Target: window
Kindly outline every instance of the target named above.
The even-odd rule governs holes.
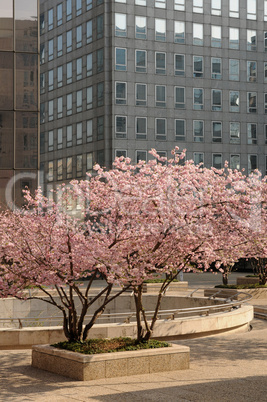
[[[87,120],[86,125],[86,142],[88,143],[93,141],[93,120],[91,119],[89,120]]]
[[[156,85],[155,88],[155,103],[157,107],[166,107],[166,86],[160,85]]]
[[[240,144],[240,123],[238,122],[230,122],[230,143],[233,144]]]
[[[164,118],[157,118],[155,119],[156,133],[156,140],[166,140],[167,124],[167,120]]]
[[[72,125],[68,125],[66,129],[67,133],[67,147],[71,147],[72,145],[73,132],[72,131]]]
[[[239,0],[231,0],[229,3],[229,16],[235,18],[239,18]]]
[[[126,0],[115,0],[115,2],[124,3],[126,3]]]
[[[203,153],[195,152],[194,151],[193,158],[194,162],[196,165],[203,164],[204,162],[204,155]]]
[[[49,161],[51,162],[48,162],[48,179],[47,177],[48,182],[54,181],[53,180],[53,161]]]
[[[185,42],[185,23],[181,21],[175,21],[174,24],[174,42],[177,43],[184,44]]]
[[[93,171],[93,156],[92,152],[88,153],[87,152],[86,159],[86,171],[90,173]]]
[[[40,63],[41,65],[45,63],[45,46],[44,44],[40,44]]]
[[[123,48],[116,48],[115,51],[115,69],[121,71],[126,71],[127,67],[127,60],[126,58],[127,54],[127,50]]]
[[[267,83],[267,62],[264,62],[264,82]]]
[[[155,0],[155,7],[160,8],[166,8],[166,0]]]
[[[196,45],[203,46],[203,24],[201,24],[193,23],[193,44]]]
[[[230,169],[235,170],[240,170],[240,155],[238,154],[236,155],[230,155]]]
[[[115,100],[116,104],[120,104],[125,105],[127,100],[126,82],[116,82],[115,85]]]
[[[155,40],[157,41],[161,41],[165,42],[166,40],[166,20],[164,19],[157,19],[156,17],[155,22]]]
[[[247,61],[247,81],[250,82],[256,82],[257,78],[257,62],[255,61]]]
[[[57,148],[58,150],[63,148],[63,132],[62,128],[59,128],[57,131]]]
[[[66,20],[69,21],[72,17],[72,0],[66,0]]]
[[[54,29],[53,28],[53,8],[49,10],[48,11],[48,30]]]
[[[104,84],[105,83],[101,82],[97,84],[97,107],[103,106],[104,104]]]
[[[91,53],[87,55],[86,60],[86,73],[87,77],[92,75],[93,65],[92,57],[92,53]]]
[[[46,112],[45,107],[45,103],[41,103],[40,106],[40,124],[46,123],[45,122],[45,114]]]
[[[256,0],[247,0],[247,19],[257,20],[256,19],[256,9],[257,5]]]
[[[239,81],[239,60],[235,59],[230,59],[229,62],[229,80]]]
[[[87,97],[87,110],[90,109],[92,109],[93,105],[93,88],[91,85],[89,88],[88,86],[86,91]]]
[[[203,89],[198,88],[194,88],[193,91],[193,109],[198,110],[203,110],[204,104],[204,93]]]
[[[255,51],[257,48],[257,41],[256,30],[247,30],[247,50],[251,51]]]
[[[203,76],[203,72],[204,68],[203,63],[203,57],[201,56],[193,56],[193,77],[202,78]]]
[[[103,37],[104,33],[104,16],[102,15],[98,15],[97,18],[97,25],[96,29],[97,33],[97,39],[99,39]]]
[[[48,89],[49,91],[53,90],[54,86],[54,74],[53,70],[49,70],[48,73]]]
[[[175,140],[178,141],[185,141],[185,120],[177,119],[175,121]]]
[[[92,20],[88,21],[87,20],[86,27],[86,42],[87,44],[92,42],[93,37],[92,24]]]
[[[76,48],[80,48],[82,45],[82,25],[80,25],[76,27]]]
[[[147,85],[145,84],[137,83],[135,87],[136,91],[135,90],[136,98],[136,106],[146,106],[147,104]]]
[[[58,119],[63,117],[63,99],[64,98],[60,97],[58,98],[57,99],[57,117]]]
[[[54,56],[54,40],[52,39],[48,41],[48,59],[49,61],[53,60]]]
[[[222,109],[222,90],[212,89],[212,110],[215,111],[221,111]]]
[[[135,60],[136,64],[135,66],[136,68],[136,72],[139,72],[146,73],[146,66],[147,52],[144,50],[136,50],[135,54],[136,56]]]
[[[221,30],[221,26],[213,26],[212,24],[211,29],[211,47],[216,47],[220,48],[221,46],[222,39]]]
[[[77,60],[76,58],[76,80],[78,80],[82,79],[82,58],[78,58]]]
[[[162,74],[162,75],[166,74],[166,53],[158,52],[156,52],[155,55],[155,66],[156,66],[155,70],[156,74]]]
[[[174,57],[174,69],[175,75],[180,76],[185,76],[185,56],[180,54],[175,54]]]
[[[76,16],[78,16],[82,14],[82,0],[76,0]]]
[[[115,36],[124,37],[128,36],[127,35],[127,31],[126,14],[115,13]]]
[[[91,9],[92,9],[92,0],[86,0],[86,9],[87,11]]]
[[[230,102],[229,108],[230,112],[239,112],[239,101],[240,103],[239,96],[239,91],[230,91],[229,94],[229,104]]]
[[[125,116],[115,116],[115,134],[116,138],[121,139],[123,139],[127,137],[127,117]]]
[[[174,90],[175,108],[178,109],[184,109],[185,107],[185,88],[183,87],[175,87]]]
[[[267,21],[267,0],[264,0],[264,21]]]
[[[101,166],[103,166],[105,161],[104,154],[104,150],[98,150],[97,153],[96,157],[97,159],[97,163]]]
[[[137,165],[140,161],[147,161],[147,151],[137,150],[136,153],[136,161]]]
[[[54,108],[53,100],[50,100],[48,103],[48,121],[52,121],[54,118],[54,113],[53,106]]]
[[[239,29],[237,28],[229,28],[229,48],[234,49],[239,49]]]
[[[40,92],[41,94],[45,93],[45,86],[46,84],[45,80],[46,81],[45,77],[45,73],[41,73],[40,76]]]
[[[77,113],[82,112],[82,90],[78,90],[76,93],[76,111]]]
[[[174,8],[175,10],[184,11],[185,9],[185,0],[174,0]]]
[[[220,153],[216,154],[212,154],[212,166],[217,169],[221,169],[222,167],[222,154],[218,154]]]
[[[100,49],[98,49],[96,54],[97,58],[97,73],[102,72],[104,69],[104,49],[102,48]]]
[[[257,111],[257,93],[255,92],[248,92],[247,95],[247,112],[250,113],[256,113]]]
[[[71,93],[67,95],[67,116],[72,115],[72,93]]]
[[[72,178],[73,172],[72,174],[73,166],[73,158],[71,157],[67,157],[67,162],[66,160],[67,166],[66,165],[67,169],[67,179],[68,179]]]
[[[57,162],[57,179],[58,181],[63,179],[63,170],[62,159],[58,159]]]
[[[146,17],[136,16],[135,19],[135,37],[138,39],[146,39],[147,37],[147,22]]]
[[[63,83],[63,68],[62,66],[58,66],[57,71],[57,85],[58,89],[60,87],[62,87]]]
[[[264,113],[267,114],[267,93],[264,93]]]
[[[144,141],[147,137],[147,118],[145,117],[136,117],[136,139],[144,139]]]
[[[72,82],[72,61],[68,63],[67,63],[66,68],[67,72],[66,70],[66,74],[67,84],[73,83]]]
[[[72,50],[72,30],[68,30],[66,36],[67,34],[66,40],[67,38],[67,52],[71,52]]]
[[[222,141],[222,123],[217,121],[213,121],[212,124],[212,142],[215,143],[221,143]]]
[[[76,145],[81,145],[83,141],[82,134],[83,134],[82,131],[82,122],[80,122],[76,124]]]
[[[146,0],[135,0],[135,4],[137,5],[146,6]]]
[[[214,79],[220,79],[222,78],[221,69],[221,58],[216,58],[212,57],[211,60],[211,78]]]
[[[54,149],[54,135],[53,130],[52,130],[48,132],[48,151],[53,151]]]
[[[127,156],[127,150],[120,150],[116,149],[115,152],[115,158],[119,158],[122,157],[126,158]]]
[[[194,142],[203,142],[204,140],[204,121],[196,120],[194,120],[193,123],[193,128]]]
[[[211,14],[215,15],[219,15],[220,17],[221,13],[221,0],[211,0]]]
[[[198,13],[203,13],[203,0],[193,0],[193,12]]]
[[[77,177],[81,177],[82,175],[82,155],[77,155],[76,158],[76,173]]]
[[[62,20],[63,15],[62,8],[62,3],[61,3],[57,5],[57,26],[58,26],[62,25],[63,19]]]
[[[250,173],[254,170],[258,168],[258,164],[257,155],[248,155],[248,173]]]
[[[63,52],[63,42],[62,35],[59,35],[57,38],[57,55],[58,57],[62,56]]]
[[[44,13],[40,14],[40,35],[42,35],[44,33],[45,29],[45,20]]]

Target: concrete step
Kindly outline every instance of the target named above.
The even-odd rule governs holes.
[[[255,318],[259,318],[267,320],[267,306],[254,306],[254,316]]]

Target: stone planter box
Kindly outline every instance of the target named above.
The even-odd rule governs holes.
[[[239,285],[254,284],[259,283],[259,278],[257,277],[238,277],[236,280],[236,284]]]
[[[183,281],[181,282],[172,282],[167,289],[168,289],[167,292],[176,292],[186,290],[188,290],[188,282]],[[151,293],[149,292],[154,292],[158,293],[162,285],[162,283],[146,283],[146,292]]]
[[[184,370],[189,368],[189,359],[190,351],[189,347],[173,344],[168,348],[149,349],[143,350],[124,352],[107,353],[91,355],[86,355],[55,348],[49,345],[41,345],[33,346],[32,351],[32,366],[41,369],[71,378],[77,380],[86,381],[104,378],[109,378],[161,372],[168,371]]]
[[[237,292],[241,292],[241,299],[242,297],[242,292],[244,292],[251,295],[253,300],[254,299],[267,299],[267,288],[244,289],[225,289],[221,288],[221,293],[216,296],[218,298],[224,298],[226,299],[231,296],[237,293]],[[205,289],[204,292],[204,296],[207,297],[211,297],[216,291],[220,290],[220,288],[212,289]],[[234,297],[233,300],[237,300],[237,297]]]

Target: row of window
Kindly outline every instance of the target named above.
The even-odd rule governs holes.
[[[220,153],[212,153],[212,166],[220,170],[223,166],[224,161],[223,160],[223,155]],[[254,154],[248,154],[248,171],[249,173],[254,170],[258,168],[258,155]],[[240,154],[230,154],[230,169],[236,169],[240,170]],[[148,152],[145,150],[136,150],[135,153],[136,161],[137,163],[141,160],[147,161],[148,157]],[[205,163],[204,156],[204,152],[193,152],[193,160],[195,164]],[[115,149],[115,157],[127,157],[127,150],[119,149]],[[158,151],[159,157],[167,157],[167,151]],[[267,154],[265,157],[265,168],[267,173]]]
[[[63,24],[63,17],[65,17],[65,21],[72,20],[73,16],[77,16],[81,15],[84,11],[88,11],[92,9],[93,0],[66,0],[65,3],[60,3],[54,8],[49,9],[47,13],[47,22],[48,30],[52,30],[55,26],[59,26]],[[41,13],[40,18],[40,34],[43,34],[45,31],[46,22],[45,13]],[[95,0],[96,6],[97,6],[103,3],[103,0]],[[83,5],[85,2],[85,10],[83,10]]]
[[[195,23],[180,21],[174,21],[173,33],[172,34],[170,20],[155,18],[154,22],[155,26],[154,37],[151,36],[153,31],[151,29],[148,37],[147,21],[147,17],[143,16],[135,16],[135,39],[147,39],[164,42],[167,40],[175,43],[182,44],[186,43],[200,46],[204,45],[204,24],[200,23]],[[223,38],[228,38],[228,47],[231,49],[239,49],[240,45],[240,30],[242,35],[243,29],[229,27],[225,27],[214,25],[210,25],[210,32],[205,32],[205,37],[206,41],[205,45],[218,48],[221,48],[223,43]],[[120,13],[115,13],[115,36],[122,37],[127,37],[127,16],[130,20],[131,16]],[[245,49],[250,51],[257,50],[257,31],[252,29],[246,29],[247,44]],[[186,42],[186,30],[189,33]],[[191,23],[193,26],[193,36],[192,34]],[[172,35],[173,39],[168,35],[168,34]]]
[[[55,161],[48,161],[48,168],[47,177],[43,177],[42,180],[50,182],[55,181],[61,181],[64,179],[80,178],[85,175],[85,172],[92,172],[93,166],[93,153],[91,152],[84,155],[82,154],[65,158],[58,159]],[[84,158],[87,158],[84,165]],[[83,172],[84,168],[86,170]]]
[[[169,108],[172,101],[170,92],[167,95],[167,87],[164,85],[155,85],[154,95],[155,97],[155,102],[153,106],[164,108],[167,107],[167,98]],[[187,97],[191,89],[186,89],[185,87],[175,86],[174,89],[174,102],[173,107],[177,109],[186,109],[186,90],[187,92]],[[115,82],[115,103],[121,105],[127,105],[127,82]],[[135,85],[135,106],[147,106],[147,84],[137,83]],[[241,103],[245,104],[240,96],[240,92],[236,90],[225,91],[229,93],[229,112],[242,112],[240,105]],[[193,88],[193,92],[192,103],[189,107],[195,110],[204,110],[204,88]],[[211,89],[211,111],[221,111],[223,102],[223,91],[219,89]],[[247,106],[245,111],[242,111],[246,113],[257,113],[257,92],[252,91],[246,93]],[[267,113],[267,92],[263,96],[264,113]],[[170,87],[171,91],[173,91],[173,87]]]
[[[53,38],[48,41],[47,48],[48,46],[47,55],[48,62],[54,59],[54,57],[59,57],[63,55],[63,42],[64,44],[66,54],[70,52],[74,49],[73,40],[73,32],[75,32],[75,47],[76,49],[80,48],[84,45],[83,41],[86,41],[86,44],[93,42],[93,31],[96,35],[96,39],[99,39],[103,37],[104,29],[104,20],[103,15],[96,16],[96,27],[93,26],[93,20],[87,21],[85,26],[81,24],[74,29],[69,29],[66,33],[58,35],[56,39]],[[40,63],[42,64],[46,62],[46,55],[45,44],[41,44],[40,49]],[[86,33],[84,36],[84,28]]]
[[[204,0],[194,0],[190,2],[185,0],[173,0],[173,6],[174,10],[185,11],[203,14],[204,12]],[[257,18],[257,0],[247,0],[246,5],[246,13],[247,19],[256,20]],[[239,14],[240,8],[239,0],[229,0],[229,17],[239,18]],[[210,0],[210,6],[211,14],[219,16],[222,14],[222,0]],[[153,0],[153,5],[157,8],[166,9],[167,0]],[[135,5],[146,6],[152,6],[150,0],[135,0]],[[267,0],[264,0],[264,20],[267,21]],[[129,0],[115,0],[115,2],[128,4]],[[261,14],[263,10],[259,10],[259,14]],[[244,5],[242,1],[242,8],[244,8]],[[205,15],[207,12],[207,7],[205,10]],[[225,8],[225,0],[223,5]]]
[[[258,66],[256,61],[250,61],[234,59],[229,59],[228,75],[229,80],[239,81],[240,70],[246,71],[246,77],[241,77],[243,81],[252,82],[257,82],[257,74]],[[193,65],[185,62],[185,54],[174,54],[174,75],[184,77],[189,75],[185,73],[192,68],[192,75],[196,78],[204,78],[204,56],[193,56]],[[145,50],[135,49],[135,72],[142,73],[148,73],[148,61],[150,64],[153,60],[148,60],[148,51]],[[163,75],[167,75],[167,57],[170,55],[163,52],[155,52],[154,58],[155,66],[155,74]],[[115,50],[115,70],[120,71],[127,71],[128,67],[127,58],[127,49],[117,47]],[[211,73],[209,78],[216,79],[222,79],[223,67],[222,65],[223,59],[219,57],[210,57]],[[263,78],[259,77],[261,81],[267,82],[267,62],[263,62]],[[151,65],[149,71],[151,74]],[[226,70],[224,67],[224,75]]]

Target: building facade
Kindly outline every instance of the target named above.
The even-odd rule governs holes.
[[[1,207],[7,205],[12,208],[23,203],[23,190],[26,186],[31,190],[36,189],[38,181],[39,157],[39,128],[39,78],[38,74],[39,68],[38,11],[38,0],[0,0],[0,199]]]
[[[149,158],[149,149],[154,148],[163,156],[170,157],[172,148],[187,149],[187,159],[193,159],[196,163],[203,162],[205,166],[222,167],[227,159],[232,168],[245,169],[246,174],[258,167],[265,175],[267,167],[267,0],[58,0],[41,0],[41,163],[44,183],[50,188],[57,183],[75,178],[84,178],[95,162],[110,167],[114,158],[121,155],[128,156],[135,162]]]

